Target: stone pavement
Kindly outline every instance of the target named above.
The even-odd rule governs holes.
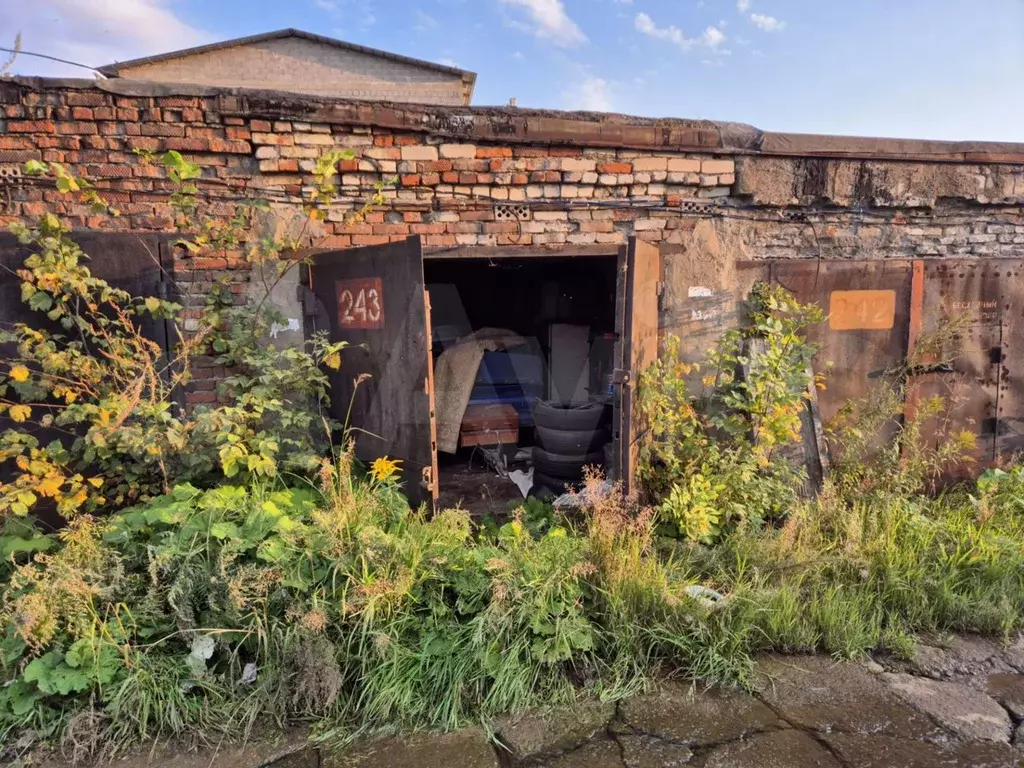
[[[216,755],[170,756],[155,763],[165,768],[255,768],[272,765],[276,768],[699,768],[1010,768],[1024,764],[1024,636],[1007,649],[980,638],[958,638],[947,648],[922,644],[911,661],[884,659],[840,663],[826,657],[769,656],[761,660],[756,688],[752,693],[722,688],[707,689],[677,682],[617,704],[589,702],[570,710],[552,710],[505,718],[495,723],[496,746],[481,729],[385,739],[337,754],[312,749],[293,736],[291,745],[262,750],[251,745],[241,752],[223,751]],[[147,760],[128,760],[133,765],[147,764]]]

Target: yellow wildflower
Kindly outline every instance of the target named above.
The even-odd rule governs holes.
[[[384,481],[390,478],[399,471],[401,460],[397,459],[391,459],[387,457],[381,457],[372,462],[371,467],[371,474],[374,479],[378,481]]]
[[[19,364],[11,367],[9,376],[13,381],[21,383],[28,380],[30,373],[27,367]]]

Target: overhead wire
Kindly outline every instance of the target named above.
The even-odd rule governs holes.
[[[49,60],[81,68],[90,70],[103,76],[99,68],[46,54],[27,51],[23,49],[11,48],[0,46],[0,52],[15,54],[15,56],[30,56]]]

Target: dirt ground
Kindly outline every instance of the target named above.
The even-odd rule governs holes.
[[[466,462],[441,466],[439,471],[440,481],[439,509],[460,508],[467,510],[478,521],[488,514],[496,518],[507,514],[525,500],[518,487],[510,479],[499,477],[494,470],[483,465],[482,459],[476,458],[471,466]]]

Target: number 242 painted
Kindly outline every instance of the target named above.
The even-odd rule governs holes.
[[[336,281],[336,291],[338,310],[338,322],[341,329],[364,330],[379,329],[385,326],[384,304],[381,279],[376,277]]]

